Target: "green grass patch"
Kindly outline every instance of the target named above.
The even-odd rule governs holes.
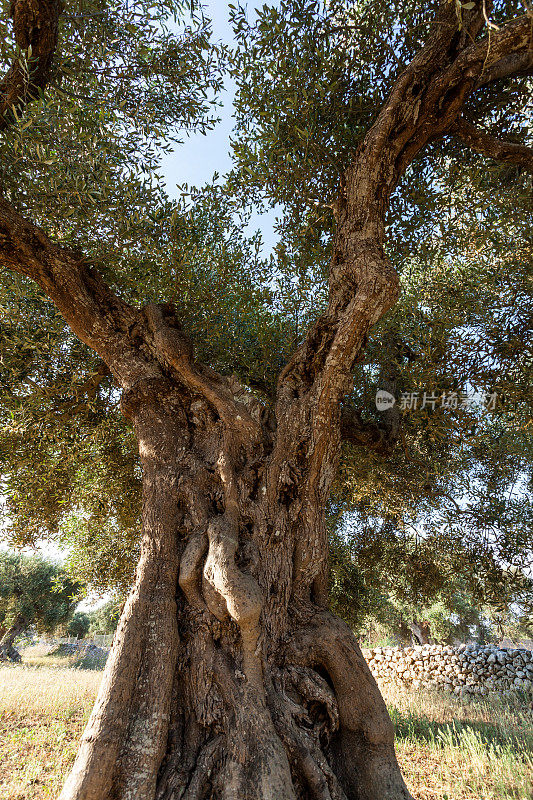
[[[434,692],[408,690],[384,686],[383,692],[396,729],[398,759],[407,783],[416,800],[530,800],[533,796],[533,715],[530,699],[518,695],[507,698],[476,699],[467,701]],[[0,668],[0,740],[2,744],[2,758],[0,762],[0,800],[49,800],[58,796],[64,778],[73,762],[80,737],[96,695],[102,672],[61,666],[43,667],[18,666]]]
[[[493,695],[489,698],[461,699],[441,693],[384,686],[383,691],[396,732],[396,744],[399,762],[411,792],[419,800],[530,800],[533,796],[533,715],[530,696],[518,694],[507,697]]]

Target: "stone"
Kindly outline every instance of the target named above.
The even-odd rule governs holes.
[[[373,674],[381,680],[424,689],[451,691],[458,689],[466,695],[484,695],[489,691],[504,691],[510,686],[515,690],[531,691],[533,684],[533,654],[525,650],[506,650],[491,646],[469,646],[458,647],[431,645],[418,645],[413,648],[394,648],[388,647],[363,650]]]

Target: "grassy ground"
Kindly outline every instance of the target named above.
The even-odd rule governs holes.
[[[460,701],[436,694],[418,693],[382,687],[396,728],[398,757],[409,788],[417,800],[528,800],[533,796],[533,714],[530,702],[518,698]],[[98,671],[66,668],[62,666],[26,666],[0,667],[0,800],[40,800],[57,797],[63,778],[74,758],[77,741],[91,708],[101,677]]]
[[[22,654],[24,664],[35,667],[59,667],[92,670],[102,670],[105,665],[107,650],[99,648],[88,649],[83,647],[74,650],[67,645],[52,646],[39,644],[23,649]]]
[[[99,672],[50,667],[13,666],[0,668],[0,800],[40,800],[57,797],[62,781],[75,756],[77,740],[91,709],[101,677]]]
[[[419,800],[532,800],[533,796],[533,713],[531,701],[523,696],[505,697],[494,696],[473,701],[458,700],[441,693],[418,692],[384,686],[382,690],[396,729],[396,747],[400,766],[412,793]]]

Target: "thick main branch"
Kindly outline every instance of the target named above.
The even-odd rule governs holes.
[[[6,200],[0,196],[0,263],[14,272],[34,280],[55,305],[78,338],[98,353],[113,373],[122,387],[128,389],[143,380],[161,378],[161,371],[156,361],[136,347],[131,332],[140,321],[140,313],[121,299],[110,289],[97,272],[81,256],[66,248],[58,246],[38,227],[27,220]]]

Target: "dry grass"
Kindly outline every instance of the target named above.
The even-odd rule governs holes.
[[[55,667],[102,670],[105,665],[107,650],[99,648],[88,650],[82,646],[72,652],[66,645],[45,645],[40,644],[24,649],[21,654],[25,665],[37,667]]]
[[[0,800],[42,800],[57,797],[64,777],[75,756],[77,741],[92,707],[101,677],[99,672],[46,667],[21,667],[0,667],[0,738],[1,748],[0,769]]]
[[[384,686],[383,691],[396,728],[398,758],[410,789],[417,800],[530,800],[533,795],[533,716],[530,703],[520,698],[460,701],[439,694],[417,693]],[[78,740],[95,697],[101,676],[100,672],[51,667],[0,667],[0,737],[2,752],[0,763],[0,800],[48,800],[57,796],[64,776],[73,760]]]
[[[506,697],[496,696],[468,701],[452,698],[443,693],[407,690],[385,685],[381,687],[396,729],[398,759],[409,788],[417,800],[529,800],[533,797],[533,715],[530,699],[517,695]]]
[[[25,665],[37,667],[43,666],[54,667],[70,667],[72,658],[64,655],[60,656],[54,656],[50,654],[55,648],[48,645],[39,644],[30,646],[21,651],[22,658]]]

